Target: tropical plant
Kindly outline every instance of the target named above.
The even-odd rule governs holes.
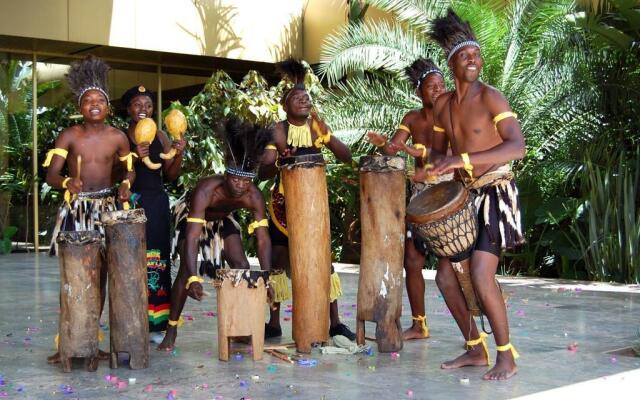
[[[502,91],[518,115],[527,141],[527,158],[515,165],[522,194],[529,244],[517,255],[512,253],[509,263],[511,269],[531,274],[548,273],[581,278],[585,273],[579,245],[568,240],[565,234],[583,208],[585,201],[579,185],[585,151],[590,151],[596,163],[620,145],[628,151],[637,142],[639,105],[638,52],[632,47],[638,40],[638,10],[625,0],[604,1],[605,5],[585,8],[569,0],[517,0],[509,2],[494,0],[445,1],[441,0],[370,0],[366,3],[392,15],[396,23],[367,23],[349,24],[328,38],[324,46],[318,71],[332,89],[323,99],[328,121],[338,133],[350,138],[358,154],[371,152],[371,147],[360,139],[368,129],[391,134],[404,113],[420,106],[413,89],[403,78],[402,69],[419,56],[430,57],[445,68],[442,52],[426,38],[432,20],[451,6],[464,19],[470,21],[482,46],[484,65],[481,79]],[[604,24],[633,39],[618,43],[601,39]],[[601,146],[590,146],[597,141]]]
[[[10,211],[13,204],[28,204],[28,196],[34,181],[32,166],[32,133],[33,111],[32,107],[33,91],[31,62],[25,62],[10,59],[0,62],[0,228],[4,233],[4,240],[16,233],[9,235]],[[58,80],[37,84],[37,96],[41,96],[48,91],[59,86]],[[16,224],[20,221],[12,221]],[[39,108],[38,113],[43,111]]]
[[[640,200],[639,192],[640,186],[640,146],[631,158],[626,158],[620,152],[613,156],[614,161],[601,166],[594,164],[587,154],[585,161],[585,167],[582,172],[583,190],[587,201],[583,216],[571,226],[571,231],[581,250],[587,271],[592,279],[633,283],[640,283],[640,213],[638,207]]]

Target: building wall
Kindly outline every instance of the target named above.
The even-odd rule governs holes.
[[[213,56],[263,62],[274,62],[291,55],[302,57],[302,16],[305,0],[277,0],[269,1],[247,0],[19,0],[0,0],[0,34],[18,36],[169,52]]]
[[[304,12],[303,27],[303,56],[306,61],[312,64],[320,63],[321,59],[321,50],[323,42],[327,37],[343,28],[347,23],[347,11],[346,0],[307,0]],[[383,12],[373,7],[369,7],[365,15],[365,22],[374,24],[380,21],[393,22],[393,17],[389,14]]]

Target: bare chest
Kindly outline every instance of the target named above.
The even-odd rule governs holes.
[[[456,103],[451,101],[445,111],[446,130],[453,148],[458,152],[483,150],[492,147],[501,142],[501,139],[496,130],[492,120],[491,115],[487,108],[479,101]]]
[[[116,158],[118,149],[116,144],[107,139],[109,138],[97,136],[83,137],[76,138],[71,146],[71,155],[81,155],[83,165],[87,166],[93,164],[108,165],[112,165]]]

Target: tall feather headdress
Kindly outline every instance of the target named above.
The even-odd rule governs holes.
[[[448,62],[457,51],[466,46],[474,46],[480,49],[480,45],[477,40],[469,23],[463,20],[449,7],[446,16],[435,19],[433,22],[431,31],[429,35],[431,39],[438,43],[444,50]]]
[[[77,97],[79,105],[84,94],[90,90],[96,90],[102,93],[109,102],[108,85],[107,79],[110,68],[103,60],[92,55],[90,55],[81,60],[72,62],[69,71],[66,76],[70,90]]]
[[[285,104],[290,94],[295,90],[306,90],[304,83],[308,67],[299,60],[292,58],[286,60],[275,64],[276,71],[283,79],[287,79],[293,83],[293,87],[283,93],[282,104]]]
[[[219,135],[224,145],[226,172],[231,175],[254,178],[262,156],[267,145],[272,142],[273,130],[272,126],[267,127],[242,121],[234,117],[227,119],[224,125],[219,127]]]

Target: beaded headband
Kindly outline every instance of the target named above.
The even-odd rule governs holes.
[[[447,62],[451,61],[450,60],[457,51],[466,46],[473,46],[479,49],[481,48],[480,44],[476,41],[472,40],[468,40],[460,43],[453,47],[450,51],[447,57]]]

